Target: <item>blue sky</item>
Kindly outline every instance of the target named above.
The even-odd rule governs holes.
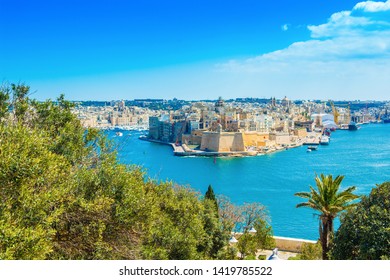
[[[145,98],[216,99],[219,95],[225,98],[246,97],[288,97],[292,99],[372,99],[383,100],[390,99],[390,1],[363,2],[344,0],[279,1],[247,0],[237,1],[217,0],[115,1],[76,1],[72,0],[38,1],[0,0],[0,80],[12,82],[24,82],[30,85],[34,93],[32,97],[39,99],[55,98],[62,92],[71,100],[102,100]]]

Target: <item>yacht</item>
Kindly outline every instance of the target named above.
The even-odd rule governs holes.
[[[318,149],[318,146],[316,145],[310,145],[310,147],[309,145],[307,149],[313,151],[314,149],[314,151]]]

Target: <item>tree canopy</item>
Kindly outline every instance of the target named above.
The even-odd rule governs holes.
[[[333,259],[371,260],[390,259],[390,182],[385,182],[372,189],[371,193],[367,196],[363,196],[361,200],[355,208],[351,208],[340,217],[341,224],[335,235],[333,248],[331,254]]]

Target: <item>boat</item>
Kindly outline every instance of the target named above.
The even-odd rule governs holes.
[[[306,151],[308,152],[312,152],[312,150],[308,148],[307,149]]]
[[[310,145],[310,147],[309,145],[307,149],[311,150],[311,151],[315,150],[314,151],[318,149],[318,146],[316,145]]]
[[[341,124],[339,128],[339,130],[348,130],[348,124]]]
[[[118,132],[115,133],[116,135],[120,137],[123,136],[123,133],[118,131]]]
[[[329,137],[325,135],[323,135],[320,140],[320,144],[323,145],[329,145]]]
[[[353,131],[355,131],[359,129],[361,127],[359,126],[354,122],[352,120],[348,125],[348,130]]]

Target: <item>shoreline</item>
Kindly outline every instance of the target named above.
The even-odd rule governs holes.
[[[197,150],[189,149],[186,144],[180,145],[177,146],[175,143],[166,142],[158,140],[150,139],[145,136],[141,136],[137,139],[144,141],[165,145],[171,146],[173,149],[173,153],[175,156],[188,157],[237,157],[258,156],[265,155],[274,153],[302,146],[304,144],[300,143],[284,147],[279,147],[269,150],[265,152],[253,151],[244,151],[222,152],[210,152]]]

